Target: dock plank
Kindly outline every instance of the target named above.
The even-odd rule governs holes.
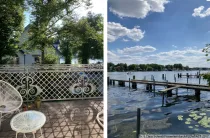
[[[181,87],[181,85],[179,85],[174,87],[173,87],[162,90],[158,91],[161,92],[163,92],[161,93],[166,92],[170,90],[176,89]]]
[[[210,87],[207,85],[193,84],[185,83],[173,82],[157,81],[141,80],[132,80],[130,81],[131,83],[134,82],[141,84],[147,84],[159,86],[169,86],[174,87],[179,86],[179,88],[192,89],[198,89],[204,91],[210,91]],[[120,81],[129,82],[129,80],[123,80],[111,79],[115,81]]]

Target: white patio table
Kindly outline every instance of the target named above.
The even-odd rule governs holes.
[[[13,117],[10,123],[12,130],[16,131],[16,138],[17,138],[18,134],[19,133],[23,133],[23,134],[26,138],[25,133],[31,133],[33,134],[33,138],[35,138],[35,134],[37,130],[40,130],[42,138],[44,138],[42,132],[41,127],[45,124],[46,120],[46,116],[42,113],[37,111],[33,111],[34,110],[30,111],[27,111],[19,113]]]

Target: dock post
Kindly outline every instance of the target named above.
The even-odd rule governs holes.
[[[165,75],[165,81],[166,79],[166,73]]]
[[[112,85],[112,79],[110,79],[110,85]]]
[[[198,73],[199,81],[199,85],[200,83],[201,77],[200,72],[200,68],[199,71],[199,75]]]
[[[199,74],[199,85],[201,81],[201,76]]]
[[[164,91],[162,94],[162,106],[164,106]]]
[[[176,83],[176,77],[174,73],[174,80]]]
[[[200,90],[199,89],[195,89],[195,96],[196,102],[199,102],[200,100]]]
[[[187,82],[188,84],[188,79],[189,79],[187,76]]]
[[[113,80],[113,87],[115,84],[115,80]]]
[[[136,82],[132,82],[132,89],[137,89],[137,83]],[[133,80],[135,80],[135,74],[133,77]]]
[[[168,90],[167,93],[167,97],[172,97],[172,90]],[[172,86],[167,86],[167,88],[170,88]]]
[[[123,81],[118,81],[118,85],[122,87],[125,87],[125,82]]]
[[[109,85],[110,78],[108,76],[107,81],[108,87]]]
[[[186,74],[187,78],[189,78],[189,74],[187,72]]]
[[[178,96],[178,88],[176,88],[176,96]]]
[[[178,74],[178,79],[179,77],[179,72]]]
[[[141,109],[139,108],[137,108],[137,132],[136,130],[137,134],[136,132],[136,138],[139,138],[140,133],[140,129],[141,117]]]
[[[129,79],[129,91],[130,89],[130,77]]]
[[[153,79],[153,86],[154,98],[155,96],[155,79]]]
[[[164,74],[162,74],[162,78],[164,81]]]
[[[182,73],[180,73],[180,78],[182,78]]]
[[[150,91],[149,90],[149,84],[146,84],[146,90]]]

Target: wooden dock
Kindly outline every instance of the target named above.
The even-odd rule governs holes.
[[[199,89],[205,91],[210,91],[210,87],[207,85],[193,84],[185,83],[173,82],[157,81],[140,80],[124,80],[110,79],[110,84],[114,82],[115,81],[122,83],[125,82],[135,83],[152,85],[161,86],[167,86],[174,87],[178,85],[181,87],[179,88],[194,89]]]
[[[146,84],[146,90],[154,92],[154,97],[156,92],[155,91],[155,86],[162,86],[166,87],[165,89],[161,90],[158,91],[158,93],[163,95],[163,102],[164,100],[164,96],[166,93],[167,97],[172,97],[172,90],[176,89],[176,94],[178,97],[178,89],[180,88],[187,89],[191,89],[195,90],[195,97],[196,101],[200,101],[200,93],[201,91],[205,91],[210,92],[210,87],[208,85],[192,84],[186,83],[174,82],[162,81],[158,81],[152,80],[154,81],[142,80],[135,80],[135,76],[134,79],[125,80],[111,79],[108,78],[108,85],[115,85],[115,82],[118,82],[118,85],[124,87],[125,87],[125,82],[129,83],[129,90],[130,88],[135,89],[137,89],[137,84]],[[164,101],[163,104],[164,106]],[[133,85],[130,85],[131,84]]]

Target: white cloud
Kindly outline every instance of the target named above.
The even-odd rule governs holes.
[[[112,22],[108,22],[108,41],[111,42],[112,42],[121,37],[126,36],[131,39],[135,41],[140,41],[144,36],[145,32],[143,32],[140,28],[139,30],[139,26],[137,27],[132,28],[134,29],[129,29],[123,26],[119,23]]]
[[[123,38],[124,43],[125,42],[128,42],[130,40]]]
[[[104,15],[106,8],[104,5],[103,7],[105,0],[91,0],[92,5],[88,8],[87,7],[84,3],[79,7],[74,10],[73,12],[75,16],[79,19],[82,17],[87,16],[87,13],[90,12],[97,14],[102,14],[102,16]],[[81,1],[83,0],[79,0]]]
[[[119,52],[117,53],[124,54],[139,54],[147,52],[153,52],[157,49],[155,47],[149,46],[136,46],[132,47],[127,47],[121,50],[120,49],[116,50]]]
[[[176,45],[172,45],[172,47],[177,48],[177,46]]]
[[[170,2],[167,0],[131,0],[133,1],[127,0],[110,0],[108,1],[110,5],[109,10],[120,17],[126,17],[141,18],[145,18],[149,13],[150,12],[164,12],[165,8],[164,5]]]
[[[210,16],[210,8],[209,8],[205,10],[204,11],[204,6],[200,6],[200,7],[194,9],[194,13],[191,15],[195,17],[200,16],[198,17],[203,18],[209,16]]]
[[[153,54],[148,54],[138,55],[130,53],[119,53],[119,50],[113,51],[111,52],[114,53],[114,56],[109,56],[108,54],[108,61],[116,64],[117,63],[121,63],[123,60],[123,63],[132,64],[144,64],[155,63],[165,65],[170,64],[181,63],[186,66],[187,65],[191,67],[210,67],[210,66],[209,62],[206,61],[207,57],[206,57],[204,52],[202,52],[202,49],[200,49],[193,47],[189,47],[182,50],[173,50],[165,52],[161,52]]]

